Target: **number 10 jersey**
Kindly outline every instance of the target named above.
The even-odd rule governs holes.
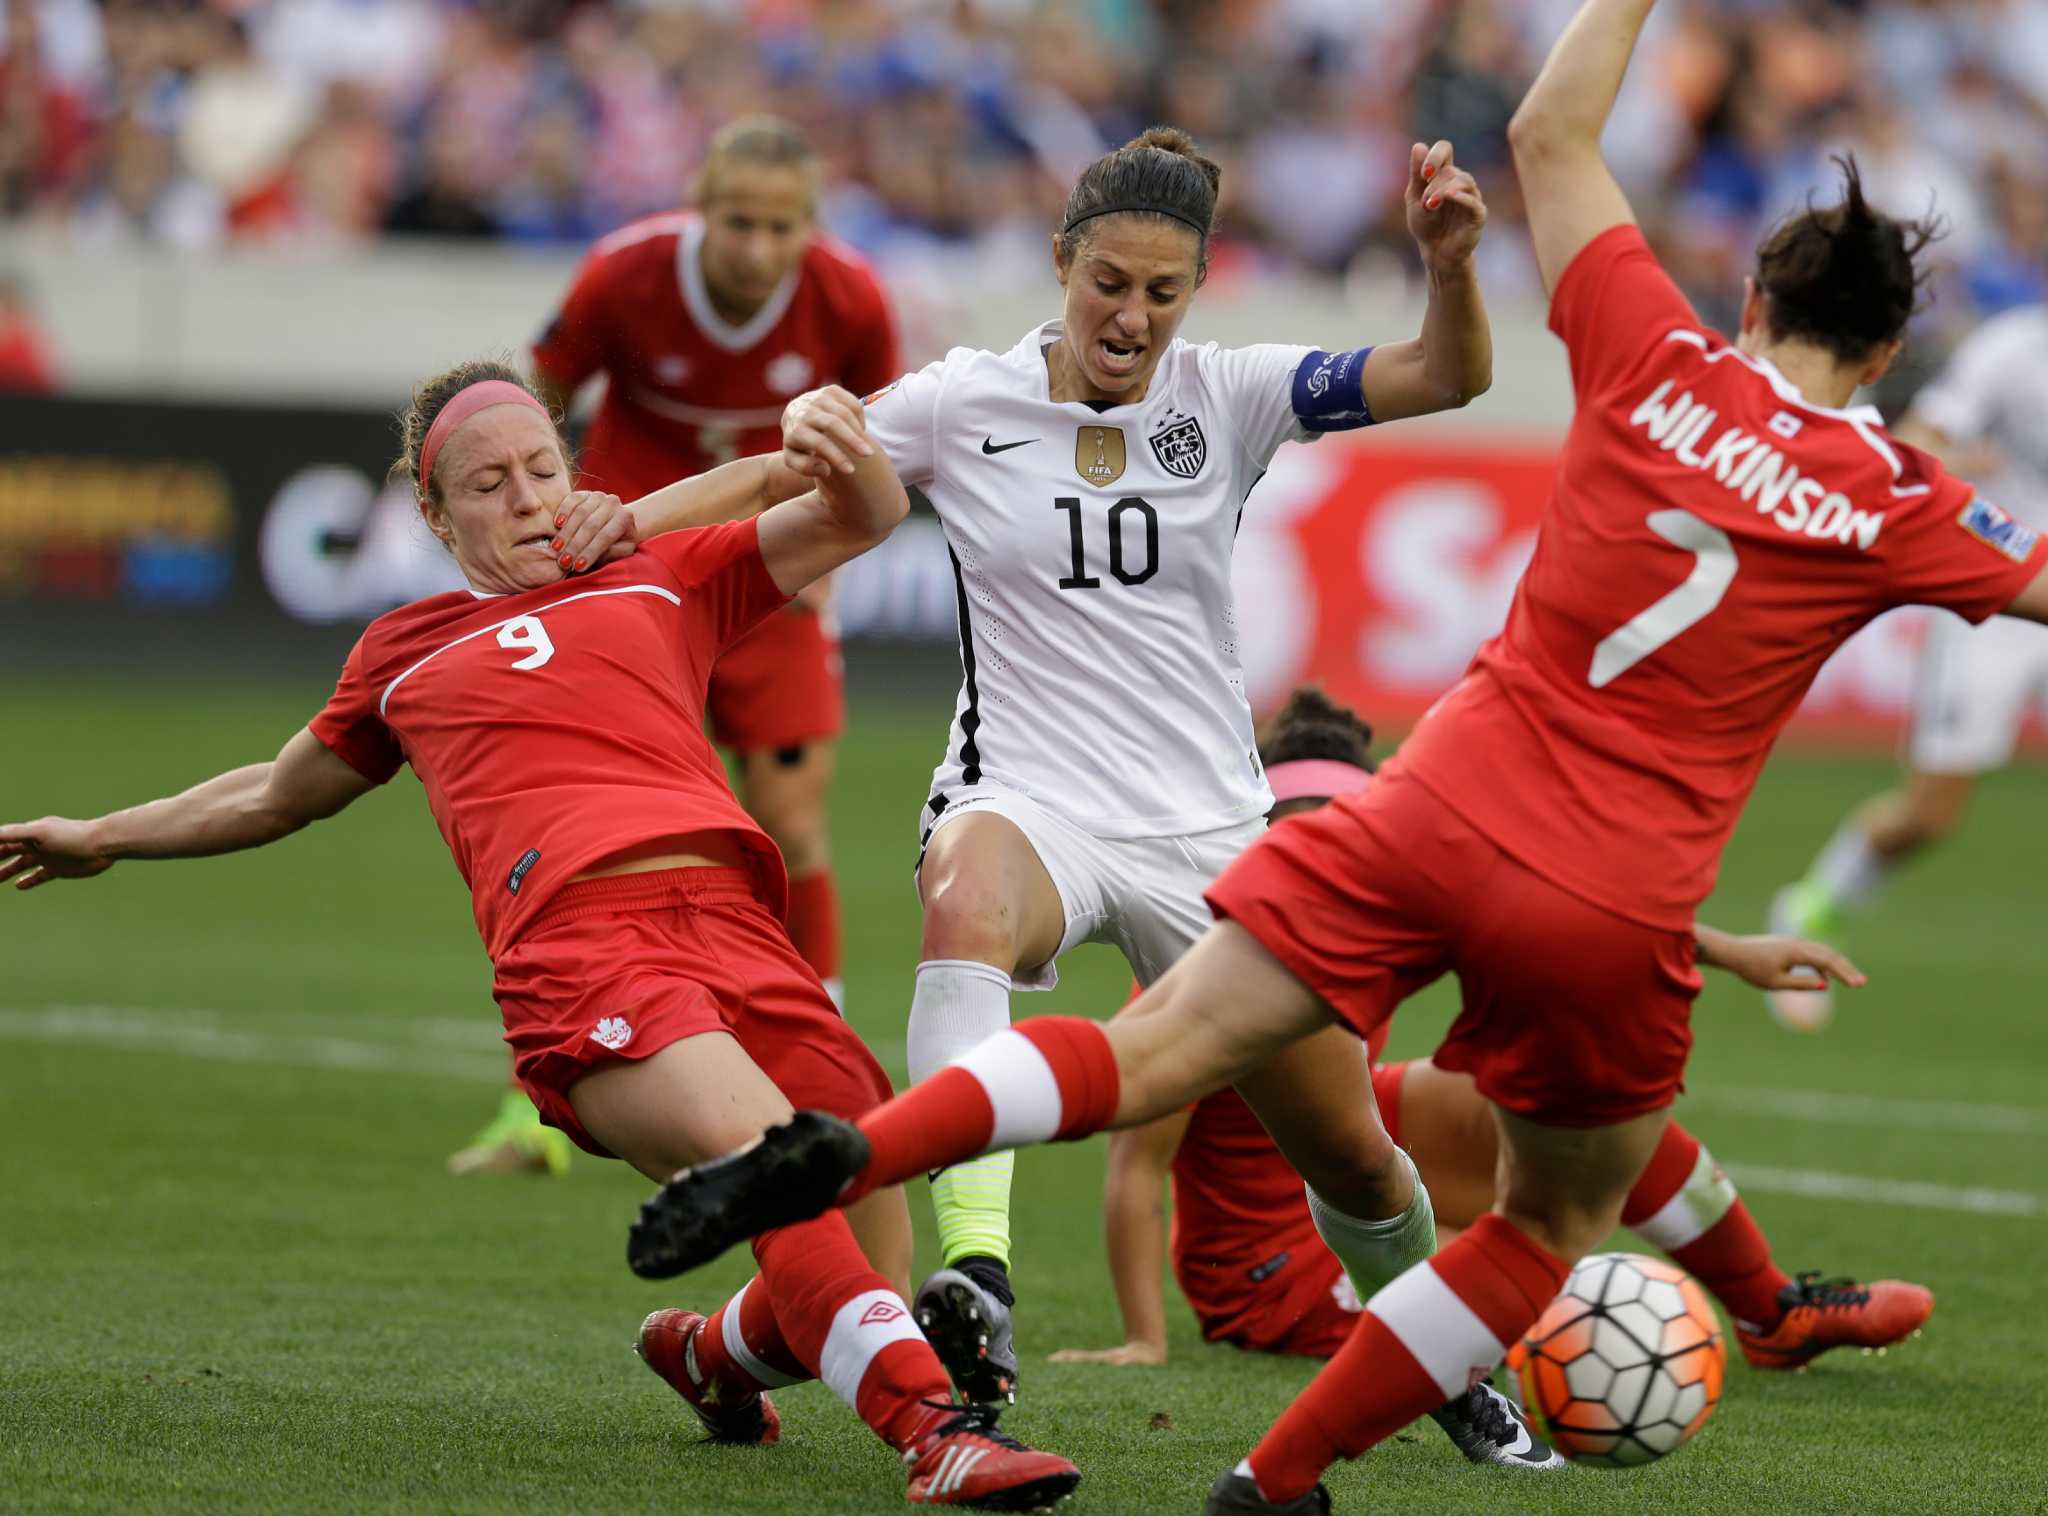
[[[935,773],[928,820],[959,790],[988,781],[1025,794],[1100,837],[1185,835],[1239,824],[1270,809],[1239,657],[1240,638],[1259,629],[1241,626],[1231,582],[1232,549],[1245,501],[1282,442],[1366,421],[1360,387],[1363,352],[1334,355],[1282,344],[1230,349],[1175,340],[1162,356],[1142,402],[1114,407],[1051,400],[1045,350],[1062,335],[1057,320],[1034,330],[1004,354],[961,348],[868,399],[868,429],[906,482],[926,492],[942,520],[955,571],[964,677],[945,757]],[[1354,397],[1343,416],[1323,402],[1333,386]]]

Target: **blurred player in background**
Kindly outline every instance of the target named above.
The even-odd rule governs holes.
[[[428,380],[404,418],[404,468],[428,525],[451,552],[468,585],[379,616],[356,643],[328,705],[269,762],[241,767],[179,794],[85,822],[53,817],[0,829],[0,875],[24,888],[102,873],[118,859],[208,856],[268,844],[338,812],[410,764],[472,896],[518,1078],[548,1119],[593,1154],[621,1157],[654,1179],[744,1143],[808,1098],[852,1116],[888,1094],[886,1078],[779,925],[787,883],[775,847],[737,804],[702,723],[716,657],[806,585],[883,539],[909,508],[901,483],[863,434],[863,410],[850,392],[826,391],[808,416],[836,431],[854,460],[807,491],[773,458],[751,459],[671,488],[684,520],[745,519],[628,542],[634,520],[607,496],[614,536],[565,552],[561,533],[572,531],[568,455],[551,413],[511,368],[479,362]],[[644,1321],[637,1348],[719,1442],[774,1443],[780,1421],[764,1390],[820,1377],[904,1460],[913,1503],[1045,1505],[1079,1481],[1072,1464],[1004,1437],[987,1408],[953,1405],[945,1373],[891,1280],[910,1269],[909,1215],[899,1192],[850,1217],[835,1215],[760,1240],[760,1273],[714,1316],[664,1309]]]
[[[1494,1108],[1502,1150],[1495,1206],[1444,1249],[1373,1294],[1348,1341],[1245,1459],[1212,1486],[1209,1516],[1310,1516],[1330,1510],[1323,1469],[1364,1452],[1495,1368],[1561,1288],[1573,1263],[1609,1235],[1665,1134],[1685,1069],[1698,976],[1695,914],[1774,741],[1829,656],[1870,619],[1905,603],[2048,620],[2048,549],[1931,456],[1887,438],[1873,409],[1845,407],[1896,359],[1921,281],[1915,258],[1934,230],[1875,210],[1848,160],[1840,200],[1793,215],[1760,245],[1733,343],[1706,328],[1651,252],[1601,152],[1601,136],[1653,0],[1584,0],[1516,113],[1509,134],[1554,329],[1569,353],[1576,410],[1534,551],[1502,630],[1366,789],[1271,830],[1207,891],[1218,924],[1113,1022],[1048,1015],[996,1035],[852,1126],[807,1112],[748,1150],[671,1180],[643,1211],[645,1231],[697,1258],[755,1230],[966,1157],[1156,1120],[1340,1023],[1368,1036],[1418,986],[1455,971],[1464,1002],[1435,1063],[1470,1075]]]
[[[715,135],[695,183],[693,208],[632,223],[596,243],[532,353],[542,397],[564,415],[585,383],[602,375],[605,388],[580,449],[578,485],[633,499],[727,461],[779,448],[782,408],[798,392],[833,383],[866,395],[899,374],[894,324],[878,280],[855,253],[820,234],[814,226],[821,165],[795,128],[770,116],[733,121]],[[790,879],[788,925],[793,942],[840,1001],[841,917],[828,846],[827,796],[845,709],[840,654],[821,582],[726,653],[714,672],[708,707],[713,738],[736,753],[740,799],[783,853]],[[499,1115],[449,1161],[455,1173],[565,1166],[568,1152],[516,1089],[507,1090]]]
[[[2011,618],[1993,618],[1974,628],[1947,615],[1930,618],[1919,667],[1903,783],[1853,811],[1801,879],[1775,896],[1770,929],[1826,939],[1839,936],[1849,915],[1871,903],[1894,868],[1950,835],[1960,823],[1979,776],[2009,763],[2029,711],[2048,711],[2048,631]],[[1978,479],[2015,517],[2015,543],[2048,526],[2048,307],[2034,305],[2009,311],[1981,326],[1960,345],[1939,377],[1919,393],[1897,435],[1938,455],[1954,470]],[[1831,1016],[1832,996],[1823,989],[1771,992],[1766,999],[1781,1023],[1800,1030],[1818,1030]]]
[[[1117,1348],[1055,1352],[1054,1361],[1157,1365],[1168,1358],[1162,1265],[1167,1259],[1207,1338],[1254,1350],[1329,1358],[1343,1345],[1364,1306],[1338,1261],[1318,1239],[1301,1181],[1242,1098],[1226,1088],[1152,1124],[1110,1134],[1105,1192],[1105,1243],[1126,1337]],[[1729,1313],[1744,1354],[1755,1368],[1794,1370],[1834,1346],[1884,1347],[1918,1330],[1932,1309],[1931,1293],[1914,1284],[1788,1278],[1776,1264],[1759,1225],[1711,1154],[1674,1118],[1622,1211],[1621,1222],[1695,1275]],[[1469,1225],[1494,1205],[1498,1142],[1490,1111],[1470,1076],[1436,1068],[1427,1058],[1389,1064],[1377,1062],[1390,1023],[1359,1049],[1358,1074],[1370,1078],[1388,1133],[1411,1153],[1431,1196],[1442,1240]],[[1260,751],[1277,801],[1270,819],[1276,822],[1365,789],[1372,767],[1369,726],[1313,689],[1303,687],[1276,716]],[[1701,958],[1761,987],[1813,980],[1798,967],[1817,964],[1826,974],[1859,983],[1852,965],[1822,944],[1789,938],[1737,938],[1700,926]],[[1160,1195],[1171,1185],[1171,1244]]]

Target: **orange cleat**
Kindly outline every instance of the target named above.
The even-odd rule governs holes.
[[[1918,1332],[1933,1311],[1934,1297],[1928,1289],[1916,1284],[1886,1280],[1863,1284],[1847,1279],[1821,1280],[1817,1271],[1802,1273],[1779,1293],[1778,1300],[1785,1313],[1775,1328],[1766,1333],[1752,1332],[1737,1323],[1736,1337],[1749,1366],[1761,1370],[1801,1370],[1815,1356],[1837,1347],[1854,1346],[1878,1352]]]
[[[1029,1448],[996,1428],[997,1411],[981,1404],[957,1405],[950,1401],[926,1401],[933,1413],[902,1455],[910,1470],[908,1497],[910,1504],[961,1505],[1000,1511],[1032,1512],[1049,1510],[1062,1502],[1080,1482],[1080,1471],[1067,1459]]]
[[[742,1445],[771,1445],[780,1439],[780,1418],[769,1398],[755,1390],[735,1393],[715,1381],[707,1381],[698,1370],[695,1339],[708,1323],[702,1315],[682,1309],[663,1309],[650,1314],[643,1323],[634,1347],[639,1357],[685,1401],[715,1442]]]

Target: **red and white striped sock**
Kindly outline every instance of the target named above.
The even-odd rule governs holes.
[[[696,1339],[697,1371],[706,1379],[747,1392],[758,1392],[800,1383],[815,1377],[784,1339],[771,1304],[771,1290],[758,1274],[710,1318],[704,1332]]]
[[[992,1151],[1057,1140],[1076,1140],[1104,1129],[1115,1116],[1121,1086],[1114,1055],[1102,1026],[1082,1017],[1039,1017],[987,1038],[935,1075],[865,1115],[859,1124],[871,1145],[870,1162],[841,1195],[840,1205],[850,1204],[874,1190]]]
[[[835,1211],[810,1221],[760,1234],[753,1243],[777,1331],[789,1360],[810,1369],[891,1447],[907,1447],[931,1413],[923,1401],[949,1397],[949,1378],[900,1297],[868,1263],[842,1214]],[[763,1367],[774,1365],[758,1351],[769,1344],[769,1334],[744,1337]],[[743,1316],[740,1330],[745,1336],[750,1322]]]
[[[1696,1276],[1739,1323],[1752,1330],[1769,1331],[1783,1316],[1776,1297],[1791,1281],[1775,1263],[1766,1238],[1731,1181],[1701,1143],[1674,1120],[1668,1124],[1648,1166],[1627,1199],[1622,1223]]]
[[[825,984],[835,1003],[841,1003],[841,925],[836,879],[829,866],[788,881],[786,925],[792,944]]]
[[[1281,1416],[1243,1465],[1267,1500],[1282,1504],[1306,1494],[1337,1458],[1351,1458],[1464,1391],[1488,1374],[1558,1292],[1568,1273],[1567,1264],[1495,1214],[1487,1214],[1431,1259],[1410,1269],[1372,1297],[1347,1343]]]

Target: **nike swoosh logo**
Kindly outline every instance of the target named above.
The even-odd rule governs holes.
[[[992,456],[1015,448],[1031,444],[1041,439],[1026,439],[1016,442],[1011,442],[998,445],[993,443],[992,438],[985,437],[981,449],[984,455]]]

